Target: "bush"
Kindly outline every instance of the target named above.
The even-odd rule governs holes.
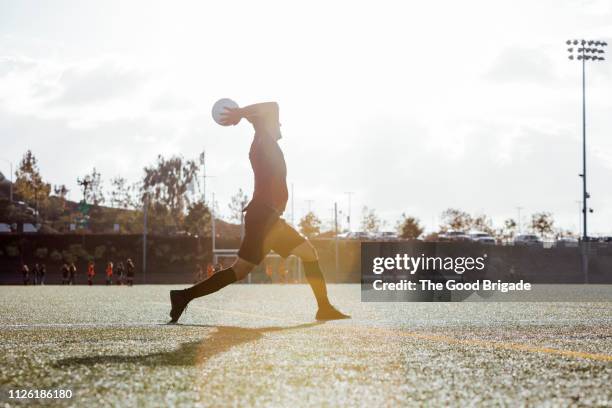
[[[15,257],[19,256],[20,252],[19,253],[19,248],[15,246],[6,246],[5,249],[5,251],[8,257]]]
[[[162,259],[167,257],[171,250],[170,245],[166,244],[162,244],[154,247],[155,255],[156,258]]]
[[[53,250],[50,255],[51,260],[55,262],[59,262],[62,261],[63,256],[62,255],[58,250]]]
[[[91,257],[88,252],[84,249],[82,245],[78,244],[74,244],[69,246],[69,253],[73,256],[73,260],[75,263],[77,259],[80,258],[87,261],[91,259]]]
[[[37,248],[34,254],[36,258],[40,259],[44,259],[47,257],[48,253],[48,249],[46,248]]]
[[[66,262],[71,263],[76,262],[78,257],[73,253],[67,250],[63,250],[65,251],[62,251],[62,257]]]
[[[103,258],[106,252],[106,246],[102,245],[98,246],[94,249],[94,258],[98,260]]]

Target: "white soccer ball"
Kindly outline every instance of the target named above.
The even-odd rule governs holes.
[[[222,123],[222,114],[226,112],[225,108],[237,108],[240,106],[236,102],[228,98],[222,98],[217,101],[213,106],[212,111],[212,117],[216,123],[225,126],[229,125]]]

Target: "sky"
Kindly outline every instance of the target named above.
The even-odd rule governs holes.
[[[429,231],[437,229],[443,209],[452,207],[490,216],[497,227],[520,211],[524,225],[534,212],[551,211],[559,228],[578,230],[581,193],[581,65],[567,59],[567,38],[603,39],[612,44],[612,1],[593,0],[431,1],[426,2],[354,1],[234,1],[230,2],[102,1],[0,1],[0,171],[8,175],[7,159],[16,165],[28,148],[39,158],[41,172],[53,184],[67,184],[72,200],[81,198],[76,178],[96,167],[106,181],[118,175],[136,182],[159,154],[196,158],[204,148],[207,156],[207,193],[214,193],[221,212],[227,215],[229,199],[240,187],[250,194],[254,185],[247,155],[253,132],[245,122],[233,128],[214,124],[209,110],[217,99],[229,96],[241,105],[273,100],[280,104],[283,138],[280,142],[288,164],[288,183],[293,186],[294,220],[299,220],[310,208],[328,223],[336,201],[345,227],[351,193],[351,228],[358,231],[362,206],[373,207],[386,223],[383,229],[392,230],[402,213],[418,217]],[[609,60],[587,65],[587,151],[592,233],[612,234],[612,66]],[[290,203],[285,218],[293,218]]]

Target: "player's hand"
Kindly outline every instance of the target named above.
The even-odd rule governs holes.
[[[242,113],[240,108],[231,108],[225,107],[225,112],[221,113],[221,120],[223,125],[230,125],[234,126],[238,124],[242,118]]]

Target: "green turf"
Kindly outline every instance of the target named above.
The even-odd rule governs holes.
[[[191,305],[181,325],[164,325],[168,314],[167,293],[171,286],[101,287],[0,287],[1,330],[0,335],[0,404],[16,405],[16,401],[7,399],[9,389],[72,389],[75,397],[66,401],[53,401],[51,405],[96,406],[166,406],[170,405],[239,406],[296,406],[497,405],[612,405],[612,303],[360,303],[359,285],[331,285],[330,294],[341,309],[354,315],[351,320],[318,324],[313,321],[315,305],[307,285],[235,285]]]

